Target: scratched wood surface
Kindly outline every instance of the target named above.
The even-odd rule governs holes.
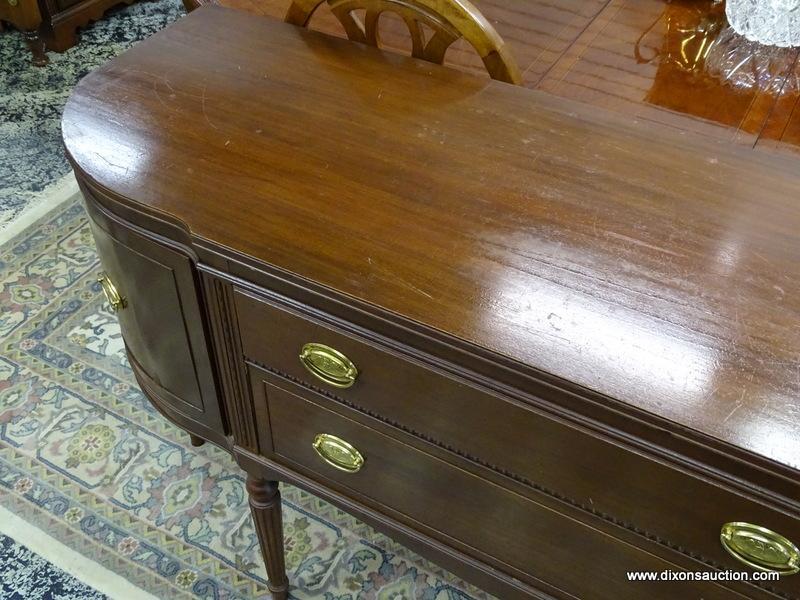
[[[198,237],[440,331],[795,469],[800,468],[800,252],[799,158],[794,154],[775,156],[688,137],[644,119],[633,125],[623,116],[582,104],[307,31],[290,25],[215,7],[183,20],[90,75],[78,85],[64,112],[63,130],[67,148],[84,178],[180,220]]]
[[[473,0],[474,4],[494,27],[509,46],[521,70],[525,72],[528,85],[542,77],[553,64],[574,41],[584,28],[596,17],[609,0],[534,0]],[[217,4],[279,19],[283,19],[291,0],[216,0]],[[381,21],[381,41],[384,48],[410,53],[411,43],[405,24],[388,14],[386,19]],[[452,47],[447,56],[447,64],[461,68],[477,74],[485,74],[485,69],[480,59],[462,39]],[[310,28],[341,37],[345,37],[343,29],[324,3],[312,19]]]
[[[416,58],[439,64],[443,63],[446,53],[456,40],[465,40],[480,57],[491,78],[517,85],[521,84],[521,73],[513,56],[509,51],[504,41],[479,10],[469,3],[452,0],[416,0],[412,3],[381,0],[328,0],[325,4],[336,17],[350,40],[379,47],[382,39],[380,21],[392,16],[406,31],[411,42],[410,54]],[[286,22],[305,28],[323,0],[292,0],[285,17]]]
[[[800,149],[800,62],[798,49],[757,49],[730,35],[724,15],[724,4],[706,0],[478,0],[472,0],[508,44],[523,73],[523,85],[627,115],[631,119],[652,120],[685,131],[728,142],[767,148]],[[212,0],[226,6],[279,19],[284,16],[290,0]],[[408,53],[411,43],[403,22],[390,16],[380,22],[383,48]],[[449,50],[446,63],[477,74],[484,73],[483,63],[463,39]],[[340,25],[323,4],[310,27],[336,36],[345,36]]]

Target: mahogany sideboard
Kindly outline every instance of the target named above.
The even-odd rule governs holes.
[[[548,95],[393,54],[268,19],[210,6],[201,8],[82,79],[66,106],[62,125],[66,149],[79,180],[106,275],[101,283],[120,321],[131,365],[145,393],[165,416],[194,435],[230,450],[247,474],[250,501],[274,596],[286,599],[290,580],[284,572],[278,481],[291,482],[328,500],[500,598],[671,599],[800,598],[800,418],[800,164],[797,157],[727,148]],[[627,571],[781,573],[776,581],[627,581]]]
[[[106,11],[117,5],[131,4],[136,0],[1,0],[0,5],[0,32],[3,28],[3,22],[8,22],[20,30],[31,52],[33,65],[44,66],[48,61],[45,49],[63,52],[77,44],[77,29],[101,18]]]

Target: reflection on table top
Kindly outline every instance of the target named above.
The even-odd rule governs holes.
[[[444,331],[453,347],[459,339],[513,363],[510,369],[557,377],[557,384],[591,389],[612,400],[720,441],[785,466],[795,480],[800,466],[800,247],[796,242],[800,221],[798,156],[770,155],[681,134],[643,119],[634,124],[618,113],[420,63],[239,11],[208,8],[186,18],[82,79],[66,106],[63,120],[64,144],[83,182],[159,214],[159,221],[177,220],[210,250],[204,260],[230,262],[217,248],[231,249],[256,267],[239,273],[246,278],[260,268],[292,276],[427,328],[425,336]]]
[[[635,119],[651,120],[728,143],[798,150],[800,146],[800,48],[781,49],[755,45],[734,34],[725,21],[724,3],[707,0],[563,0],[472,0],[508,43],[523,72],[525,86],[623,113]],[[290,0],[215,0],[222,5],[282,19]],[[381,23],[382,44],[386,48],[407,51],[411,43],[403,22],[398,19],[384,18]],[[478,57],[462,40],[448,51],[447,63],[485,76],[485,71]],[[312,20],[312,28],[343,37],[342,28],[324,4]]]

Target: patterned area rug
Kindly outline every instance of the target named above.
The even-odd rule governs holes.
[[[63,54],[48,52],[49,64],[44,67],[32,67],[29,53],[20,33],[10,28],[0,35],[0,231],[33,209],[54,199],[51,187],[70,171],[62,146],[60,130],[61,111],[73,87],[84,75],[137,42],[154,33],[181,16],[183,12],[180,0],[144,1],[114,12],[80,32],[80,43]]]
[[[268,598],[264,569],[249,511],[241,472],[228,454],[210,444],[192,448],[186,434],[163,419],[149,404],[137,386],[125,357],[119,326],[103,301],[97,278],[99,266],[85,213],[75,198],[0,249],[0,505],[156,598]],[[317,498],[292,486],[283,486],[287,563],[294,599],[464,600],[489,597]]]

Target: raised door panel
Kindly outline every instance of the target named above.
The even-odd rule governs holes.
[[[91,224],[100,259],[106,274],[124,300],[124,306],[117,313],[131,364],[142,387],[157,407],[182,426],[205,437],[222,438],[224,434],[199,299],[199,289],[195,282],[193,262],[189,256],[143,236],[89,200],[87,204]]]

